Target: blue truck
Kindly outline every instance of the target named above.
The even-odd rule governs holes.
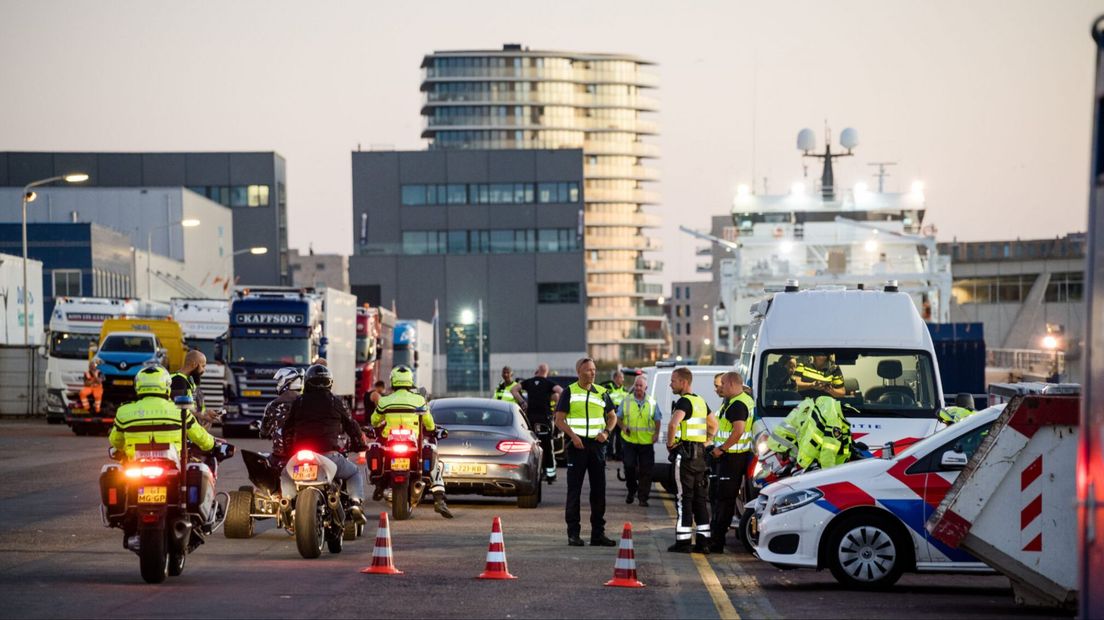
[[[351,407],[354,390],[355,366],[356,318],[355,296],[333,289],[314,289],[266,288],[238,289],[230,303],[228,333],[216,345],[216,358],[225,363],[230,371],[223,428],[224,436],[231,437],[255,434],[267,405],[276,397],[274,375],[282,367],[293,367],[304,369],[319,358],[324,358],[334,377],[333,394],[346,397]]]

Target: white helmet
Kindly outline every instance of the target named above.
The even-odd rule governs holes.
[[[276,390],[277,394],[282,394],[289,389],[297,391],[302,391],[303,383],[303,371],[297,368],[291,367],[286,367],[278,370],[274,375],[274,379],[276,382]]]

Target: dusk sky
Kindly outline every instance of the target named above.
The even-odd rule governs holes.
[[[925,181],[929,213],[942,241],[1049,237],[1085,229],[1094,50],[1088,31],[1104,1],[954,1],[676,2],[561,0],[541,2],[292,2],[284,0],[209,2],[0,0],[0,150],[173,151],[276,150],[288,160],[290,246],[348,254],[352,249],[350,152],[358,148],[422,149],[419,81],[421,56],[434,50],[498,48],[507,41],[542,49],[629,53],[657,62],[660,130],[662,206],[665,280],[694,278],[696,241],[676,231],[679,223],[705,228],[711,215],[727,213],[737,184],[754,182],[781,193],[803,173],[794,137],[801,127],[813,127],[822,141],[825,118],[836,132],[855,126],[861,141],[855,157],[837,164],[836,181],[845,188],[862,179],[874,186],[869,161],[896,161],[887,189],[906,188],[915,178]]]

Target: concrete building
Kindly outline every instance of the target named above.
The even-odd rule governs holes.
[[[58,269],[58,278],[46,273],[45,292],[60,290],[71,296],[77,288],[85,295],[128,296],[168,301],[173,296],[223,297],[235,277],[232,240],[234,233],[232,210],[181,187],[157,188],[48,187],[36,190],[37,198],[28,205],[28,224],[84,224],[79,233],[60,226],[39,228],[41,247],[82,248],[93,253],[86,260],[68,256],[60,249],[62,263],[43,257],[48,273]],[[20,255],[20,189],[0,187],[0,220],[12,231],[6,239],[6,251]],[[68,235],[51,247],[51,234]],[[184,227],[184,223],[199,222],[195,227]]]
[[[1052,332],[1060,325],[1059,354],[1071,363],[1079,359],[1085,326],[1084,306],[1086,237],[1084,233],[1073,233],[1057,239],[943,243],[939,245],[940,252],[951,255],[953,275],[951,318],[952,322],[982,322],[990,366],[1014,368],[1042,373],[1053,364],[1053,351],[1045,350],[1043,343],[1050,327]]]
[[[349,260],[350,284],[359,302],[396,308],[399,318],[431,321],[439,312],[439,336],[447,362],[447,389],[451,392],[477,390],[481,371],[486,392],[503,364],[522,372],[530,372],[540,361],[563,373],[574,374],[574,362],[586,352],[586,283],[582,242],[583,151],[566,150],[486,151],[356,152],[352,154],[354,237],[355,254]],[[479,370],[477,309],[483,303],[484,364]]]
[[[289,251],[289,270],[291,277],[291,285],[297,287],[331,288],[349,292],[350,288],[349,275],[349,256],[333,254],[315,254],[312,249],[304,256],[298,249]]]
[[[654,305],[643,303],[660,297],[661,285],[644,282],[645,275],[661,272],[662,264],[644,258],[646,252],[659,249],[658,242],[645,232],[660,225],[657,216],[645,210],[659,201],[658,195],[646,187],[659,173],[646,162],[659,156],[658,148],[644,139],[658,133],[658,126],[646,117],[657,109],[657,102],[642,93],[657,86],[657,79],[646,71],[651,62],[627,55],[528,50],[519,45],[504,45],[501,50],[437,51],[423,58],[424,137],[432,150],[483,149],[582,149],[584,157],[585,247],[587,290],[587,338],[590,355],[600,360],[634,363],[656,360],[664,343],[661,316]]]
[[[667,358],[690,360],[697,360],[705,356],[711,356],[713,349],[713,322],[714,308],[719,298],[719,287],[717,281],[683,281],[671,283],[671,293],[664,304],[671,338],[671,349]]]
[[[91,178],[80,187],[184,187],[232,210],[234,227],[231,248],[265,247],[269,251],[261,256],[245,252],[233,257],[233,270],[243,284],[277,285],[290,283],[287,261],[287,226],[286,165],[283,157],[274,152],[110,153],[47,152],[0,152],[0,187],[21,187],[29,182],[75,171],[87,173]]]

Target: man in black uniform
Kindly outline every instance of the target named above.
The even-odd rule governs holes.
[[[346,481],[346,490],[353,504],[352,514],[359,522],[365,522],[361,507],[364,491],[364,478],[361,468],[345,457],[342,436],[343,432],[348,438],[348,451],[363,452],[367,450],[367,442],[360,427],[354,420],[342,399],[333,395],[330,389],[333,381],[331,371],[325,366],[315,364],[308,368],[304,377],[304,393],[293,402],[283,427],[283,434],[292,452],[304,449],[310,449],[325,456],[334,462],[337,467],[337,477]]]
[[[186,354],[182,365],[178,372],[172,375],[170,390],[170,398],[174,399],[179,396],[191,396],[195,404],[195,414],[196,418],[204,428],[209,430],[216,417],[215,412],[207,412],[204,395],[198,384],[205,371],[206,357],[199,349],[190,349]]]
[[[543,452],[542,465],[545,471],[545,477],[550,485],[556,480],[557,473],[552,441],[554,430],[551,411],[552,402],[560,396],[562,388],[548,379],[549,369],[548,364],[540,364],[537,368],[535,376],[513,386],[512,391],[514,399],[526,414],[529,423],[540,440]],[[524,398],[521,391],[525,392]]]
[[[691,552],[691,540],[697,536],[692,548],[694,552],[709,553],[710,527],[705,448],[717,431],[716,418],[702,398],[691,391],[693,375],[687,367],[678,367],[672,373],[670,383],[671,390],[679,398],[673,403],[671,417],[668,427],[667,447],[674,466],[674,476],[677,487],[676,510],[676,541],[667,551],[686,553]]]
[[[718,442],[712,451],[717,477],[715,482],[716,490],[712,507],[711,548],[712,553],[724,553],[726,534],[731,525],[736,509],[736,502],[748,463],[750,452],[750,435],[746,431],[747,424],[752,421],[751,417],[754,406],[754,399],[745,392],[742,376],[737,372],[731,371],[722,374],[720,394],[723,401],[718,417],[718,429],[714,439]]]

